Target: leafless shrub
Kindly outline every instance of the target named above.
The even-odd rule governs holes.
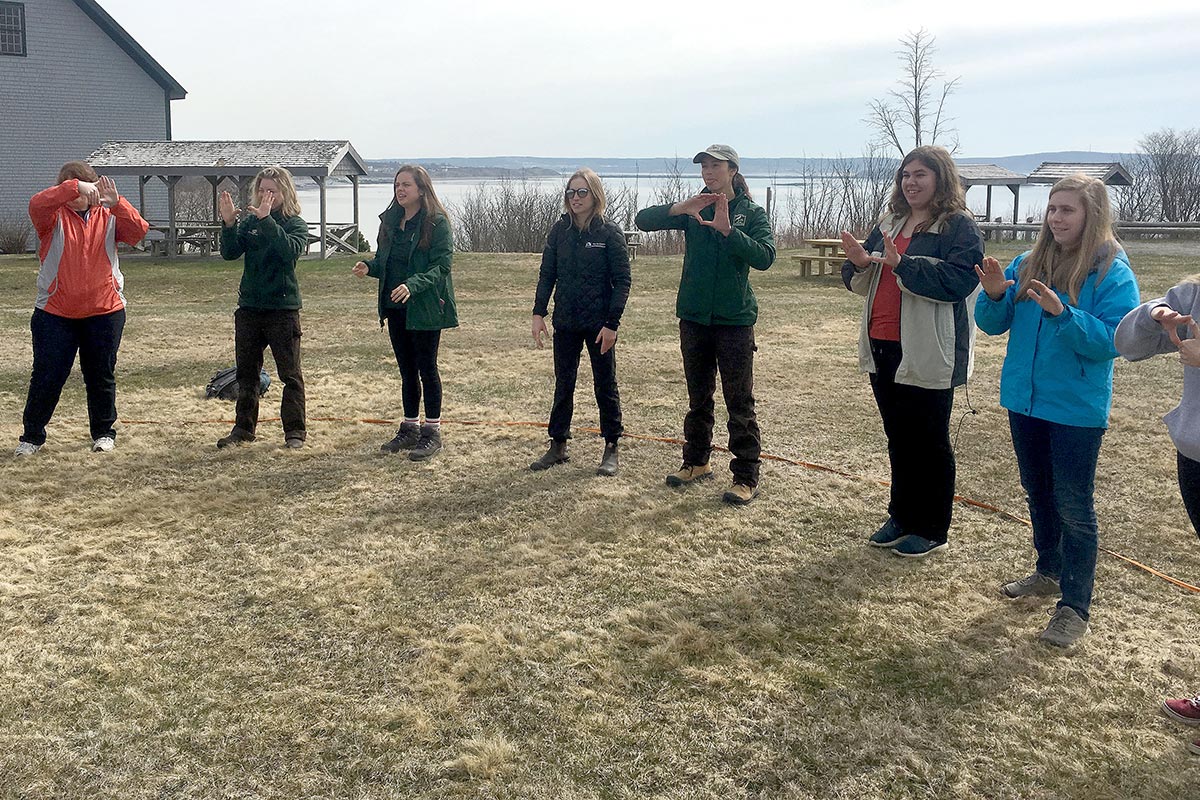
[[[29,251],[33,238],[33,226],[28,218],[14,216],[0,221],[0,253],[9,254],[23,254]]]
[[[503,179],[491,187],[481,184],[466,195],[462,202],[451,209],[450,214],[455,230],[456,246],[462,250],[478,252],[540,252],[544,245],[547,231],[561,212],[561,200],[556,187],[551,189],[532,181]]]
[[[1180,131],[1166,128],[1146,135],[1139,142],[1146,163],[1143,177],[1149,179],[1157,192],[1158,210],[1157,220],[1176,222],[1200,220],[1200,128]]]

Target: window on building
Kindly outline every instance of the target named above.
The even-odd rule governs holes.
[[[24,4],[13,2],[0,2],[0,55],[27,56]]]

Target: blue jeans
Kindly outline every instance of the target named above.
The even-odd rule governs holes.
[[[1088,619],[1093,588],[1098,547],[1098,529],[1094,506],[1094,479],[1101,442],[1105,429],[1065,425],[1010,412],[1009,421],[1022,484],[1026,492],[1037,555],[1037,572],[1060,580],[1062,595],[1058,607],[1069,606],[1084,619]]]

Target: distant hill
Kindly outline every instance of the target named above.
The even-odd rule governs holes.
[[[367,159],[370,172],[367,181],[391,181],[396,168],[403,163],[420,163],[436,178],[512,178],[565,176],[585,165],[605,176],[663,175],[675,163],[685,174],[693,169],[690,157],[655,157],[633,158],[591,157],[564,158],[521,156],[495,156],[491,157],[453,157],[422,159]],[[1026,175],[1045,161],[1072,162],[1105,162],[1120,161],[1129,154],[1082,151],[1062,151],[995,157],[962,158],[957,161],[966,164],[994,164]],[[783,158],[745,158],[741,165],[743,173],[752,177],[785,177],[829,172],[832,164],[849,162],[856,165],[863,161],[859,158]]]

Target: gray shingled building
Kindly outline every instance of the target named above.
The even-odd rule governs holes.
[[[94,0],[25,0],[21,2],[0,2],[0,171],[0,221],[25,217],[30,196],[54,182],[59,167],[67,160],[84,159],[108,140],[171,139],[171,101],[185,98],[186,90]],[[122,193],[137,195],[137,182],[126,179],[118,182]],[[154,200],[160,200],[163,193],[156,189]]]

